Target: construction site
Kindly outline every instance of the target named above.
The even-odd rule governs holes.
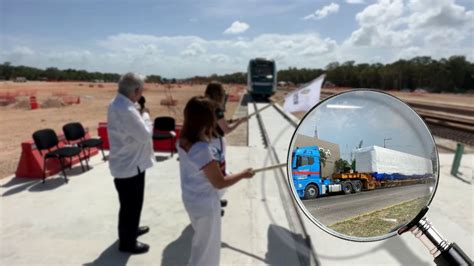
[[[96,149],[89,163],[90,169],[83,171],[77,163],[67,172],[70,181],[66,184],[59,170],[49,172],[45,182],[41,183],[41,167],[30,167],[35,164],[41,165],[30,137],[35,130],[52,127],[60,136],[62,125],[71,122],[81,122],[92,137],[102,137],[101,123],[106,122],[106,108],[116,92],[116,83],[30,82],[18,84],[4,82],[0,84],[0,92],[7,103],[0,107],[0,117],[4,133],[1,138],[1,192],[0,262],[5,265],[185,265],[189,257],[193,230],[180,198],[178,156],[155,145],[156,165],[147,172],[145,198],[141,222],[151,227],[150,233],[139,239],[151,245],[150,253],[139,256],[132,256],[119,252],[116,228],[118,203],[107,161],[103,161],[101,153]],[[241,182],[227,191],[225,197],[229,203],[222,221],[221,265],[369,265],[432,265],[432,259],[425,247],[409,233],[376,242],[361,243],[342,240],[326,233],[313,223],[298,206],[289,185],[286,168],[260,172],[251,180]],[[473,257],[472,193],[474,112],[471,96],[428,94],[394,93],[415,109],[430,127],[438,147],[440,164],[438,188],[427,215],[430,220],[445,237],[461,246],[468,256]],[[228,145],[227,155],[228,169],[233,172],[244,166],[256,168],[286,163],[290,141],[303,113],[289,114],[279,106],[289,89],[284,88],[277,91],[273,99],[277,104],[260,112],[226,138]],[[184,104],[193,96],[203,94],[205,86],[185,84],[161,85],[148,83],[144,93],[152,117],[170,116],[176,119],[177,127],[181,124]],[[243,117],[267,105],[255,101],[245,93],[245,85],[224,85],[231,98],[227,105],[227,114],[234,118]],[[453,174],[453,164],[459,144],[463,144],[462,158]],[[325,88],[322,92],[323,98],[343,90]],[[23,175],[25,169],[35,169],[30,177]],[[49,102],[60,102],[53,107]]]

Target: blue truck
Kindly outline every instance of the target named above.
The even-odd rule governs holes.
[[[308,146],[306,147],[297,148],[293,151],[292,158],[292,175],[294,186],[299,197],[305,199],[313,199],[330,192],[340,192],[342,189],[340,184],[334,184],[331,180],[321,177],[321,165],[319,148],[316,146]]]
[[[374,172],[354,172],[336,173],[326,177],[321,176],[321,158],[318,146],[297,147],[292,154],[292,160],[291,164],[292,176],[294,187],[299,197],[303,199],[314,199],[321,195],[336,193],[345,193],[343,194],[357,193],[363,190],[372,190],[378,188],[390,187],[428,182],[431,175],[427,174],[422,175],[418,174],[406,175],[395,173],[390,174]]]

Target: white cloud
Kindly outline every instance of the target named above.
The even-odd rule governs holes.
[[[461,43],[474,33],[474,12],[456,4],[454,0],[378,0],[377,2],[368,6],[355,16],[359,26],[345,42],[345,46],[361,47],[381,48],[395,60],[399,57],[404,57],[410,54],[419,55],[421,50],[425,55],[430,55],[437,58],[450,56],[456,54],[462,54],[469,55],[468,47],[461,48]]]
[[[216,63],[225,63],[229,62],[229,57],[227,55],[221,54],[214,54],[216,55],[211,55],[210,57],[210,61]]]
[[[365,4],[365,1],[363,0],[346,0],[346,3],[351,4]]]
[[[234,21],[230,27],[226,29],[223,33],[226,34],[237,34],[245,32],[250,26],[247,23],[238,21]]]
[[[437,28],[442,27],[442,28],[449,27],[466,27],[474,28],[474,10],[466,11],[465,7],[458,5],[452,0],[436,0],[431,1],[421,0],[419,1],[410,1],[408,5],[411,12],[410,21],[415,27]]]
[[[25,56],[33,55],[34,53],[34,52],[31,48],[24,46],[18,46],[14,48],[12,52],[19,55],[27,55]]]
[[[195,42],[191,44],[180,54],[186,57],[195,57],[205,53],[206,51],[206,50],[200,43],[196,42]]]
[[[56,66],[60,68],[70,68],[94,70],[109,72],[123,73],[129,71],[147,74],[159,74],[165,77],[173,77],[180,78],[198,75],[220,74],[246,71],[248,62],[251,58],[264,57],[277,60],[277,68],[282,69],[290,66],[307,67],[323,67],[328,60],[334,60],[337,49],[337,43],[329,38],[321,38],[317,33],[293,34],[263,34],[252,38],[226,39],[215,40],[202,38],[195,36],[162,36],[121,33],[96,41],[96,46],[87,50],[73,49],[68,47],[53,49],[46,47],[35,47],[34,56],[23,57],[21,63],[39,67]],[[8,50],[2,54],[12,54],[12,50]],[[11,60],[14,64],[20,62],[17,60]]]
[[[336,13],[339,11],[339,5],[335,3],[332,3],[328,5],[323,7],[323,8],[316,10],[314,13],[304,17],[303,19],[305,20],[314,19],[312,20],[317,20],[322,19],[331,14]]]
[[[343,62],[353,60],[357,63],[388,63],[403,58],[407,59],[416,56],[430,56],[437,59],[454,55],[465,55],[469,61],[473,61],[472,42],[474,38],[474,15],[472,10],[468,10],[451,0],[379,0],[367,6],[354,17],[358,27],[341,42],[314,32],[287,34],[263,34],[251,37],[225,36],[228,38],[214,39],[191,35],[162,36],[143,34],[120,33],[89,41],[86,46],[65,46],[47,39],[28,40],[18,37],[0,36],[5,41],[0,53],[0,62],[9,61],[16,65],[20,64],[43,68],[54,66],[61,68],[71,68],[120,73],[131,71],[147,74],[158,74],[163,76],[180,78],[198,75],[220,74],[246,71],[249,59],[257,57],[271,58],[276,60],[278,70],[290,67],[323,68],[329,63],[335,61]]]

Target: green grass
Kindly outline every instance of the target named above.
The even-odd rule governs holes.
[[[412,220],[426,204],[428,198],[423,197],[408,201],[365,214],[358,216],[330,225],[329,228],[344,235],[356,237],[372,237],[385,235],[397,229],[401,226]]]

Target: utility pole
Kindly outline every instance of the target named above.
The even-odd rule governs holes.
[[[384,148],[386,148],[386,141],[391,140],[393,139],[390,138],[384,138]]]

